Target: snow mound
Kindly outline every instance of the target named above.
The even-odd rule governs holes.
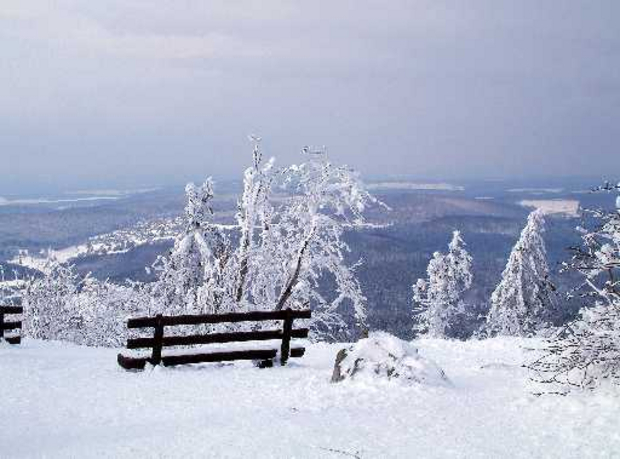
[[[332,383],[350,379],[370,381],[380,379],[396,379],[403,382],[436,386],[440,385],[444,386],[449,384],[448,379],[442,369],[432,361],[421,356],[415,346],[394,336],[384,332],[374,332],[368,337],[339,352],[337,356],[332,379]]]

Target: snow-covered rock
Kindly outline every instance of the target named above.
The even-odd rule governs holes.
[[[362,379],[366,380],[381,379],[396,379],[409,383],[433,385],[448,385],[448,379],[442,369],[432,361],[421,356],[413,345],[385,332],[374,332],[367,338],[361,340],[349,347],[340,351],[337,356],[332,377],[332,382],[338,382],[348,379]]]

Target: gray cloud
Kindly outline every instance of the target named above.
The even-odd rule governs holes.
[[[231,175],[247,164],[249,148],[245,135],[255,131],[264,137],[265,149],[283,162],[293,161],[303,144],[327,144],[335,160],[350,163],[369,173],[398,173],[432,177],[601,174],[620,169],[619,141],[620,101],[620,3],[613,1],[478,1],[466,2],[418,1],[238,1],[34,1],[4,0],[0,10],[0,191],[34,182],[59,186],[109,181],[153,183],[181,180],[207,174]]]

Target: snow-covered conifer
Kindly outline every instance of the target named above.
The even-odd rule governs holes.
[[[414,297],[414,331],[418,333],[427,334],[432,337],[440,337],[444,338],[463,337],[465,333],[462,328],[467,319],[469,311],[463,297],[464,293],[471,287],[473,276],[471,271],[472,259],[465,248],[466,244],[463,240],[459,231],[454,231],[447,255],[435,251],[427,269],[428,279],[420,279],[413,285]]]
[[[210,220],[213,210],[210,204],[214,196],[213,183],[209,177],[200,188],[192,183],[186,186],[187,204],[185,210],[185,229],[177,238],[169,256],[159,258],[155,266],[160,275],[152,290],[161,301],[166,313],[207,312],[216,312],[220,310],[222,295],[220,277],[222,268],[228,255],[228,240]]]
[[[267,163],[263,165],[263,156],[260,147],[260,138],[251,135],[250,139],[253,143],[253,166],[245,170],[243,193],[238,204],[237,221],[240,233],[239,244],[235,257],[237,263],[235,284],[234,288],[235,302],[241,303],[247,295],[247,282],[250,269],[250,258],[255,248],[255,235],[256,231],[269,232],[273,209],[270,199],[271,189],[274,178],[273,173],[274,158],[270,159]]]
[[[487,333],[491,335],[528,336],[549,325],[557,313],[557,300],[554,287],[550,280],[545,244],[543,238],[545,220],[542,211],[536,210],[528,216],[527,223],[511,253],[500,282],[493,293],[491,299],[491,307],[487,317],[486,328]]]

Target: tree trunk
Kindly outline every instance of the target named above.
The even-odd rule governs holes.
[[[310,244],[313,235],[316,227],[312,227],[301,248],[298,254],[296,263],[296,267],[286,286],[281,295],[275,308],[275,310],[282,310],[292,293],[293,288],[297,282],[300,274],[304,255],[306,251]]]

